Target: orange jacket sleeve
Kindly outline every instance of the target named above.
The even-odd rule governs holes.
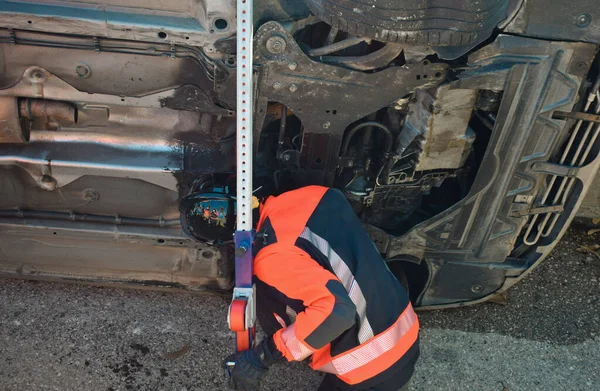
[[[300,361],[311,355],[314,351],[323,347],[354,325],[356,318],[356,308],[338,278],[333,274],[321,266],[306,253],[300,249],[289,245],[273,244],[260,251],[254,262],[254,272],[259,279],[275,288],[291,299],[301,300],[306,308],[303,312],[299,313],[294,323],[286,328],[278,330],[273,337],[276,346],[289,361],[295,360]]]

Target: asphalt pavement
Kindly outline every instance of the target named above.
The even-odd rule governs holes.
[[[233,340],[226,327],[227,296],[166,292],[157,292],[4,279],[0,281],[0,390],[92,390],[107,391],[130,390],[225,390],[225,376],[221,368],[221,359],[231,351]],[[422,328],[421,357],[410,389],[414,391],[456,390],[509,391],[600,390],[600,260],[595,255],[578,253],[577,248],[598,243],[600,233],[589,237],[584,230],[572,229],[550,257],[526,279],[510,290],[504,304],[485,304],[469,307],[420,313]],[[302,364],[279,365],[268,373],[262,390],[295,391],[316,389],[321,377]]]

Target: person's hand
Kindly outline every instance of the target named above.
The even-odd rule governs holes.
[[[234,367],[229,367],[229,381],[228,385],[231,390],[255,391],[259,389],[260,381],[269,368],[263,364],[258,354],[252,349],[246,351],[230,355],[225,359],[224,366],[230,363],[234,363]]]
[[[224,366],[229,372],[229,388],[234,390],[247,391],[255,391],[259,389],[261,379],[267,371],[270,366],[283,358],[282,354],[276,349],[274,344],[270,338],[264,340],[254,348],[243,352],[233,354],[227,357],[224,361]],[[234,367],[229,367],[227,363],[234,363]]]

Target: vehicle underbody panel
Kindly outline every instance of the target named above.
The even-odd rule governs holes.
[[[412,301],[425,309],[481,302],[508,289],[543,260],[565,232],[592,184],[600,163],[600,104],[597,51],[600,40],[595,8],[586,0],[572,1],[567,14],[561,6],[547,7],[536,1],[491,0],[474,25],[468,5],[452,5],[468,32],[446,22],[445,15],[433,2],[416,2],[414,23],[398,19],[380,27],[369,24],[378,15],[367,9],[330,17],[322,1],[255,0],[254,85],[255,182],[258,196],[267,196],[313,183],[342,189],[393,272],[408,283]],[[180,225],[181,200],[209,184],[225,187],[234,173],[236,119],[235,2],[212,1],[126,2],[0,1],[0,271],[1,275],[192,289],[226,290],[232,286],[231,242],[203,242],[189,238]],[[561,29],[543,27],[552,19]],[[336,8],[349,2],[336,0]]]

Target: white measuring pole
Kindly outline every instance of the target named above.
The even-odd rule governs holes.
[[[253,57],[253,0],[237,0],[237,134],[237,159],[236,163],[237,175],[237,231],[249,231],[253,230],[252,219],[252,205],[253,133],[253,71],[252,67]]]
[[[237,137],[236,160],[237,182],[237,229],[234,237],[235,247],[235,286],[229,312],[228,322],[230,329],[236,333],[236,351],[240,352],[252,348],[254,344],[254,326],[256,318],[256,312],[255,291],[252,280],[252,250],[253,234],[252,213],[253,119],[253,72],[252,63],[253,29],[252,0],[237,0]],[[228,369],[234,368],[235,363],[228,363]]]

